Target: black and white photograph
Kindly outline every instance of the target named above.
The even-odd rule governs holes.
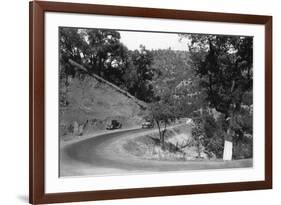
[[[59,53],[59,66],[58,70],[59,82],[59,177],[120,175],[177,172],[193,172],[197,170],[206,170],[223,169],[242,169],[253,168],[253,36],[221,35],[222,34],[169,32],[132,30],[122,30],[98,28],[58,27]]]

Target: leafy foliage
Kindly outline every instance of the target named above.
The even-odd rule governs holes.
[[[206,93],[206,99],[209,103],[209,106],[214,108],[225,116],[225,119],[228,123],[227,128],[231,128],[232,130],[237,132],[240,128],[238,126],[238,118],[240,118],[243,113],[243,106],[247,106],[252,104],[251,93],[252,93],[253,61],[253,38],[251,37],[228,36],[214,35],[201,35],[188,35],[187,37],[191,39],[190,50],[192,54],[192,59],[193,67],[196,73],[200,78],[200,84]]]
[[[116,31],[112,30],[104,29],[87,29],[82,31],[85,39],[87,39],[89,47],[84,51],[86,51],[85,56],[85,61],[88,65],[90,72],[97,74],[102,77],[112,82],[117,85],[121,85],[123,83],[122,79],[122,75],[123,75],[126,67],[127,61],[127,56],[128,50],[120,41],[120,33]]]
[[[224,114],[228,117],[235,111],[239,111],[243,103],[252,104],[251,100],[247,102],[244,102],[245,98],[245,93],[251,91],[252,87],[252,67],[253,63],[252,59],[253,57],[252,50],[253,38],[251,37],[228,36],[210,35],[191,35],[192,41],[190,48],[193,55],[192,56],[193,67],[197,74],[201,79],[200,83],[207,93],[207,99],[211,107],[215,107],[216,110]]]
[[[130,63],[125,72],[124,78],[125,82],[125,86],[130,93],[139,99],[144,101],[146,102],[150,102],[153,100],[154,94],[153,90],[153,86],[151,83],[155,71],[151,66],[153,62],[153,57],[152,52],[148,50],[143,46],[141,45],[139,50],[130,51],[129,54],[129,59]]]

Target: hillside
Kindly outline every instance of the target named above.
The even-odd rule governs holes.
[[[96,75],[82,74],[81,73],[73,77],[69,77],[67,86],[60,82],[60,91],[65,93],[65,97],[67,102],[65,106],[60,105],[60,136],[71,136],[81,134],[81,132],[84,134],[105,130],[107,124],[113,119],[122,123],[122,128],[128,128],[138,126],[141,124],[146,113],[146,104],[132,96],[128,93],[120,88]],[[77,69],[82,71],[84,67],[74,62],[70,62]]]

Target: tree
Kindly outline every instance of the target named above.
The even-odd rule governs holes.
[[[176,107],[172,102],[173,100],[169,92],[166,92],[166,93],[162,95],[160,100],[152,103],[150,105],[150,110],[152,117],[156,124],[158,129],[160,141],[161,148],[165,151],[165,136],[167,129],[168,124],[176,119],[176,114],[177,112],[175,111]]]
[[[59,40],[60,60],[60,77],[62,78],[66,78],[66,80],[69,75],[73,76],[75,75],[75,71],[72,66],[68,65],[68,60],[71,59],[77,62],[77,63],[81,63],[83,54],[84,51],[87,46],[87,44],[83,38],[83,36],[79,33],[79,29],[75,28],[72,28],[64,27],[59,29]]]
[[[163,93],[168,87],[170,90],[170,95],[174,96],[173,102],[178,108],[176,109],[178,117],[186,117],[190,115],[192,111],[196,110],[203,106],[202,103],[204,103],[201,96],[202,94],[200,90],[198,78],[195,76],[195,72],[191,69],[190,62],[190,56],[189,52],[183,51],[177,51],[169,49],[161,49],[157,50],[153,50],[153,62],[152,66],[155,72],[152,82],[154,93],[156,99],[160,99]]]
[[[165,135],[167,130],[167,126],[171,123],[176,121],[174,120],[184,117],[188,116],[196,110],[198,110],[198,104],[199,106],[197,99],[192,96],[188,96],[182,97],[175,94],[174,90],[170,88],[167,88],[162,90],[161,96],[157,96],[160,98],[149,104],[151,105],[150,106],[150,110],[152,119],[154,120],[157,126],[159,132],[159,136],[161,147],[161,148],[165,150]]]
[[[94,73],[115,84],[119,86],[125,83],[122,78],[123,74],[124,76],[125,69],[128,63],[128,51],[127,47],[120,42],[120,37],[121,39],[120,33],[114,30],[104,29],[85,29],[81,32],[88,43],[88,47],[85,51],[84,58],[90,73]]]
[[[200,84],[206,93],[206,99],[209,104],[209,106],[214,108],[224,116],[224,133],[225,144],[227,143],[231,145],[228,151],[225,146],[224,159],[228,160],[232,159],[232,142],[236,136],[241,135],[241,130],[243,130],[243,124],[242,115],[252,103],[252,98],[246,95],[252,93],[253,57],[253,37],[248,37],[232,36],[191,34],[193,35],[184,35],[181,37],[187,37],[191,39],[189,49],[190,49],[193,67],[196,73],[200,78]],[[228,154],[228,158],[225,157]]]
[[[145,48],[145,46],[140,45],[140,49],[138,50],[130,51],[129,53],[129,57],[128,61],[129,61],[126,72],[125,71],[124,79],[126,87],[130,93],[139,99],[144,101],[147,102],[152,102],[154,96],[152,82],[151,84],[154,74],[155,70],[151,67],[153,60],[153,56],[151,52]]]
[[[153,62],[152,66],[155,73],[152,80],[154,98],[151,104],[151,109],[152,117],[156,123],[159,131],[159,136],[162,149],[165,149],[165,136],[168,124],[179,118],[190,116],[192,112],[199,109],[203,103],[200,91],[198,86],[198,82],[195,78],[194,72],[190,69],[189,62],[189,53],[182,51],[174,51],[170,49],[165,49],[163,50],[156,50],[152,51],[153,55]]]

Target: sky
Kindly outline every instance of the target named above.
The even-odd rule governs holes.
[[[180,38],[178,34],[172,33],[166,33],[146,32],[126,31],[120,31],[121,39],[119,40],[131,50],[139,49],[139,47],[142,43],[147,49],[168,49],[169,47],[173,50],[188,50],[187,44],[187,40],[185,40],[179,41]]]

